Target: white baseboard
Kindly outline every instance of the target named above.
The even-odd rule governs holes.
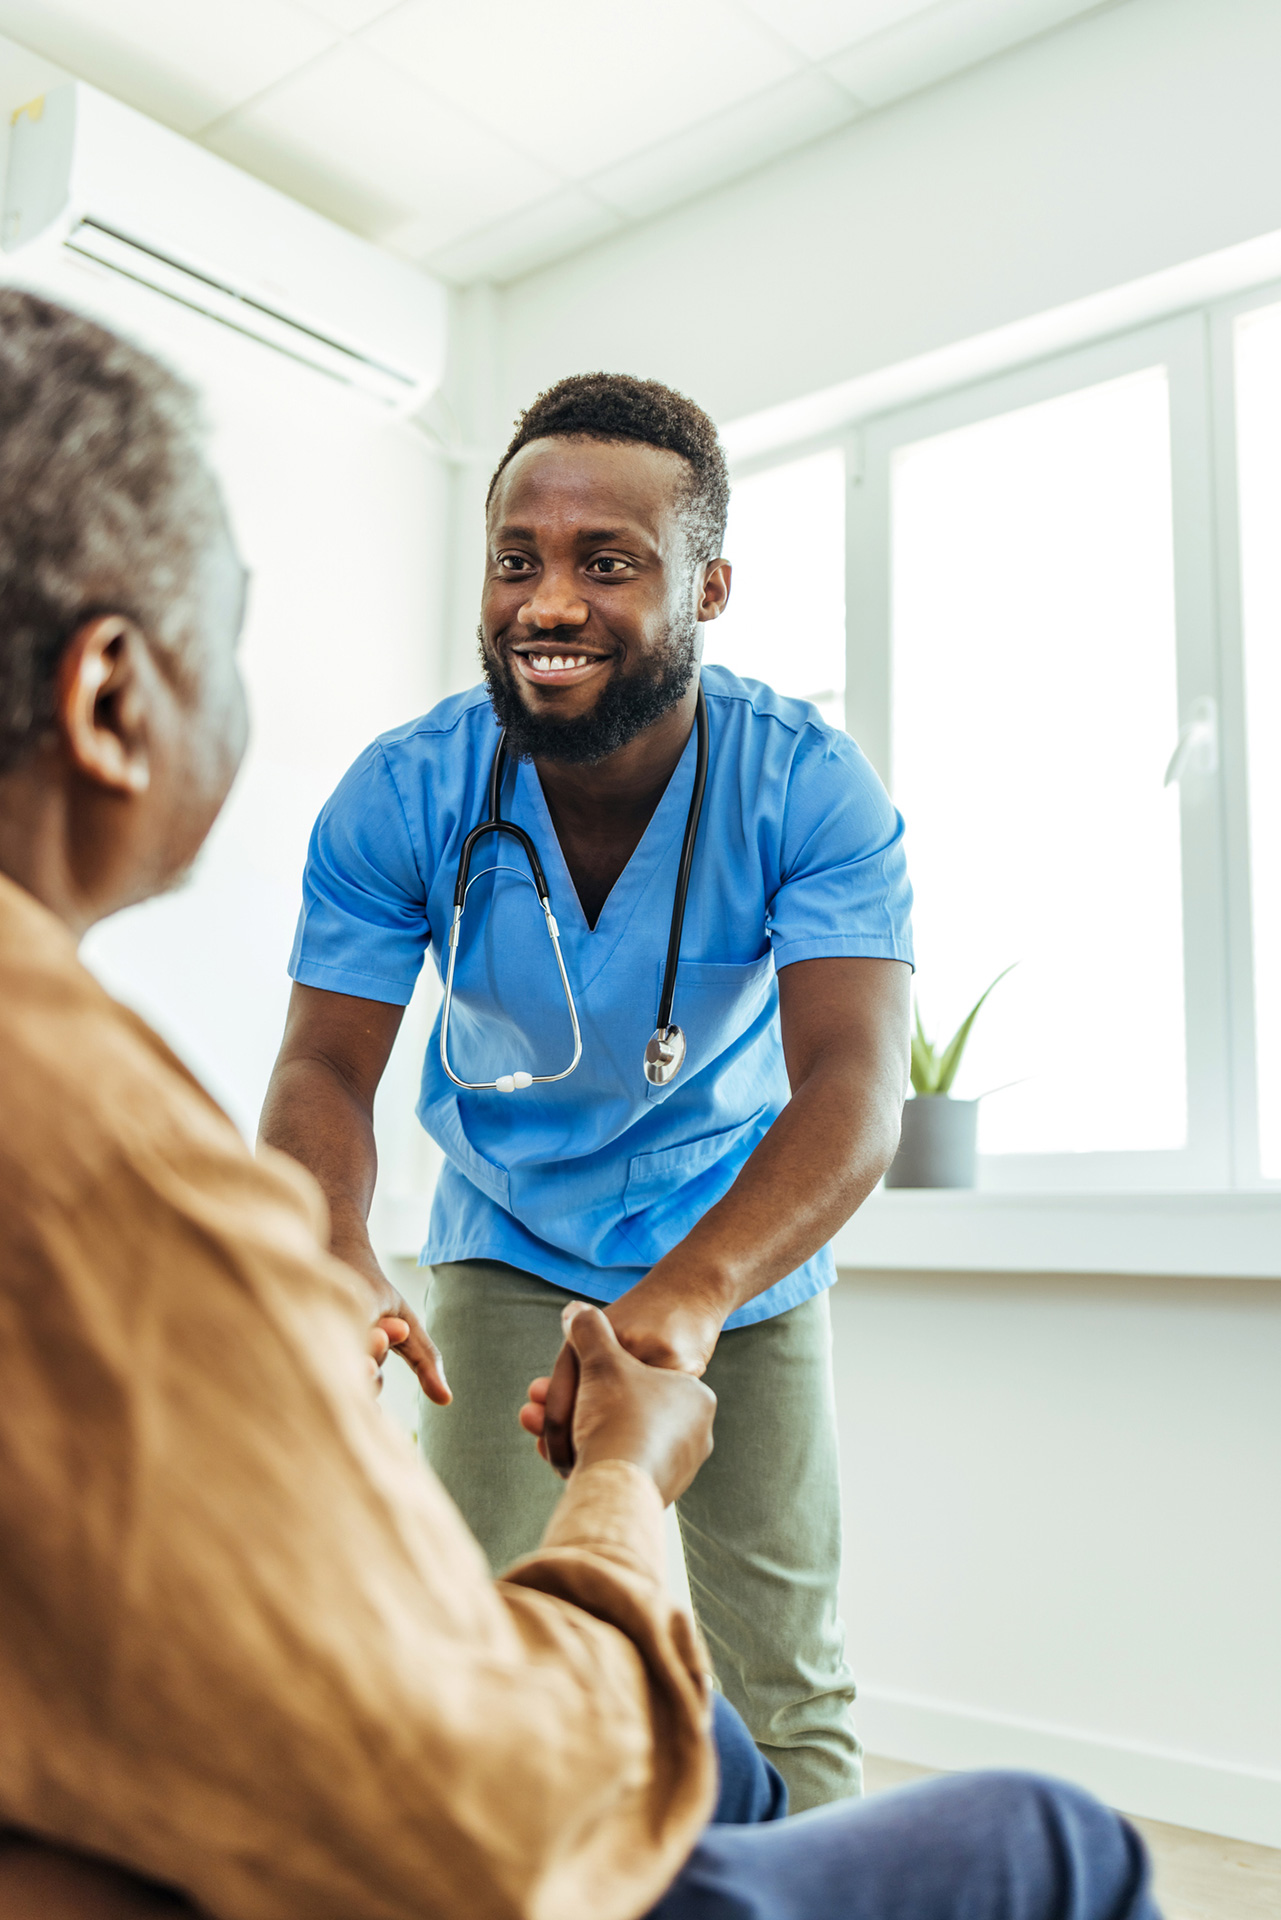
[[[946,1770],[999,1766],[1026,1768],[1075,1781],[1125,1812],[1281,1849],[1281,1770],[1240,1767],[1191,1754],[1126,1743],[1057,1726],[976,1710],[868,1685],[860,1690],[855,1711],[859,1734],[868,1752]]]

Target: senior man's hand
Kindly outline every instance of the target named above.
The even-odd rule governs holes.
[[[606,1460],[624,1459],[651,1475],[666,1505],[684,1493],[711,1451],[716,1397],[706,1385],[684,1372],[644,1364],[624,1349],[604,1312],[583,1302],[571,1302],[561,1316],[567,1340],[553,1375],[532,1382],[520,1422],[538,1440],[539,1450],[561,1474]]]

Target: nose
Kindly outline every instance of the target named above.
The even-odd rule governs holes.
[[[590,609],[578,590],[572,569],[556,569],[545,567],[530,596],[519,609],[517,617],[520,624],[538,631],[546,631],[561,627],[583,626],[590,618]]]

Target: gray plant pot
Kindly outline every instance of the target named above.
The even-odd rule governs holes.
[[[893,1188],[973,1188],[976,1183],[976,1144],[978,1100],[956,1100],[946,1095],[919,1095],[907,1101],[903,1111],[901,1137],[898,1151],[885,1177],[885,1186]]]

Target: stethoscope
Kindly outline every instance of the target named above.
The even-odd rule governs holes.
[[[460,852],[440,1029],[440,1060],[449,1079],[463,1090],[511,1092],[537,1084],[552,1084],[569,1076],[578,1067],[582,1053],[580,1024],[562,955],[557,921],[552,911],[546,879],[533,841],[523,829],[501,817],[501,786],[507,760],[505,729],[495,752],[489,776],[489,816],[468,833]],[[556,1073],[543,1074],[515,1071],[486,1082],[467,1082],[452,1069],[447,1052],[455,969],[462,920],[469,888],[484,874],[501,870],[511,872],[534,887],[545,917],[572,1028],[574,1049],[569,1064]],[[655,1031],[645,1047],[643,1069],[647,1081],[660,1087],[675,1079],[684,1061],[688,1044],[680,1027],[671,1021],[684,917],[694,850],[701,816],[708,761],[708,721],[701,683],[696,702],[696,765],[678,869],[664,976]],[[528,860],[530,875],[500,863],[471,875],[472,854],[479,841],[488,834],[507,835],[517,842]]]

